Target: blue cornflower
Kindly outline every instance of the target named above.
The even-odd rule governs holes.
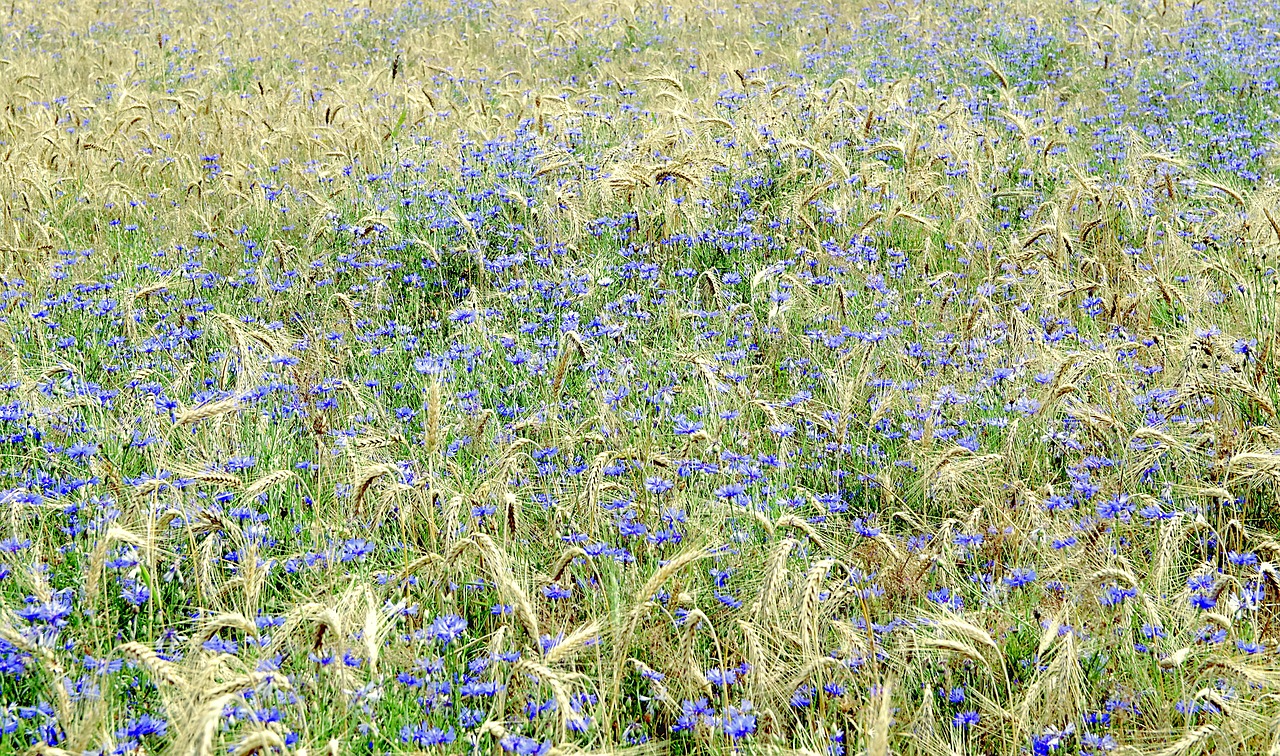
[[[1022,397],[1008,404],[1005,409],[1010,412],[1017,412],[1024,415],[1029,416],[1036,414],[1040,409],[1042,405],[1040,401],[1027,397]]]
[[[121,671],[124,667],[124,661],[120,659],[96,659],[90,656],[86,655],[81,663],[87,671],[97,675],[105,675],[115,673]]]
[[[756,728],[756,716],[750,712],[751,706],[750,702],[745,701],[738,707],[728,706],[723,719],[722,728],[726,735],[735,740],[743,739],[752,734]]]
[[[952,611],[958,611],[964,608],[964,602],[962,597],[947,587],[943,587],[930,592],[926,596],[927,599]]]
[[[459,695],[467,698],[486,697],[493,697],[506,688],[505,686],[495,681],[472,681],[459,686],[458,691]]]
[[[1069,723],[1066,727],[1060,730],[1053,728],[1047,728],[1043,734],[1033,737],[1032,746],[1033,756],[1048,756],[1062,746],[1067,738],[1074,734],[1075,728],[1074,723]]]
[[[471,729],[483,723],[487,717],[487,712],[482,709],[474,709],[463,707],[458,714],[458,724],[465,729]]]
[[[1037,572],[1032,568],[1015,568],[1003,579],[1006,586],[1012,589],[1018,589],[1033,583],[1037,578]]]
[[[796,430],[794,426],[786,423],[781,423],[777,424],[771,425],[768,428],[772,433],[781,438],[787,438],[793,436]]]
[[[1190,604],[1197,609],[1206,611],[1212,609],[1216,606],[1217,602],[1216,598],[1211,595],[1197,592],[1190,597]]]
[[[238,652],[238,643],[233,640],[214,637],[204,642],[202,645],[203,649],[216,653],[234,655]]]
[[[681,714],[672,728],[676,732],[692,730],[700,724],[712,724],[714,711],[705,697],[694,701],[686,699],[681,702]]]
[[[1256,554],[1251,552],[1242,552],[1230,551],[1228,554],[1228,559],[1234,566],[1252,566],[1258,564],[1258,558]]]
[[[570,590],[554,583],[543,588],[543,595],[548,598],[554,600],[561,600],[570,598],[572,594]]]
[[[707,671],[705,676],[710,683],[715,686],[733,686],[737,681],[737,674],[732,670],[725,670],[718,668],[712,668]]]
[[[255,466],[257,462],[256,456],[248,455],[233,456],[226,462],[225,467],[226,471],[231,473],[240,472],[251,468]]]
[[[744,485],[740,483],[733,483],[718,487],[714,490],[714,494],[719,498],[730,500],[735,500],[743,495],[746,489]]]
[[[722,604],[732,609],[737,609],[743,607],[743,602],[732,595],[716,592],[715,595],[716,599]]]
[[[644,484],[647,491],[652,494],[660,496],[671,490],[674,485],[672,481],[657,477],[647,477]]]
[[[1121,588],[1116,585],[1109,585],[1104,588],[1103,592],[1098,598],[1098,602],[1103,606],[1115,606],[1121,604],[1125,601],[1130,598],[1136,597],[1137,593],[1136,589],[1128,588],[1130,589]]]
[[[421,722],[415,725],[404,725],[400,731],[400,740],[405,743],[411,742],[422,748],[446,745],[453,743],[456,738],[455,730],[451,727],[446,730],[431,726],[426,722]]]
[[[150,589],[142,581],[132,581],[123,588],[121,597],[129,604],[135,608],[137,608],[148,602],[152,595]]]
[[[453,614],[437,616],[427,629],[428,635],[437,641],[447,646],[451,642],[463,634],[467,628],[467,621],[460,616]]]
[[[72,445],[66,449],[67,456],[72,460],[78,462],[82,462],[88,459],[98,452],[98,445],[85,441],[81,441]]]
[[[528,737],[516,734],[508,734],[500,739],[499,744],[503,750],[521,756],[545,756],[551,749],[551,742],[541,742]]]
[[[563,632],[554,637],[544,633],[539,640],[539,644],[544,655],[564,640],[564,635]]]
[[[1085,733],[1080,736],[1081,749],[1082,753],[1091,754],[1096,754],[1109,752],[1115,750],[1119,745],[1112,736],[1108,734]]]
[[[797,708],[806,708],[812,704],[812,697],[815,692],[814,687],[805,683],[795,690],[790,698],[790,705]]]
[[[129,721],[126,726],[116,733],[117,738],[124,740],[130,740],[135,741],[147,736],[155,736],[160,737],[166,735],[168,724],[166,720],[146,714],[144,714]]]
[[[1118,494],[1098,504],[1097,509],[1098,516],[1103,520],[1118,519],[1125,522],[1129,521],[1132,510],[1132,506],[1129,501],[1129,496],[1125,494]]]
[[[1048,497],[1043,504],[1044,509],[1050,512],[1071,510],[1075,505],[1069,497],[1059,494],[1055,494]]]
[[[16,537],[8,537],[0,541],[0,551],[13,554],[28,548],[32,545],[31,539],[20,539]]]
[[[704,428],[704,424],[699,421],[690,421],[682,415],[676,418],[674,422],[673,429],[676,435],[691,436]]]
[[[354,538],[346,541],[340,550],[339,561],[345,563],[354,561],[363,562],[367,557],[375,552],[376,546],[370,541],[360,538]]]
[[[966,729],[979,723],[980,719],[978,711],[968,710],[956,714],[952,721],[952,725],[957,728]]]
[[[1191,577],[1187,581],[1187,586],[1190,591],[1207,591],[1211,589],[1215,582],[1214,576],[1207,574],[1202,574]]]

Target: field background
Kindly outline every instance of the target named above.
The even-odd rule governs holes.
[[[54,754],[640,753],[937,754],[1280,754],[1277,299],[1280,12],[1269,2],[726,3],[510,2],[10,2],[0,8],[0,83],[0,752]]]

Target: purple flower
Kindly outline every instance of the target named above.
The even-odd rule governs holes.
[[[570,590],[554,583],[543,588],[543,595],[548,598],[554,600],[561,600],[570,598],[572,594]]]
[[[1105,586],[1103,592],[1098,598],[1099,604],[1103,606],[1115,606],[1124,603],[1127,599],[1136,597],[1138,591],[1132,588],[1126,589],[1113,584]]]
[[[793,436],[795,432],[795,428],[793,425],[782,423],[771,425],[767,428],[771,432],[781,438],[787,438]]]
[[[451,642],[459,637],[467,628],[467,621],[460,616],[452,614],[437,616],[427,629],[428,635],[437,641],[447,646]]]
[[[704,428],[704,424],[699,421],[690,421],[682,415],[675,419],[673,429],[676,435],[691,436]]]
[[[1115,750],[1119,745],[1111,735],[1101,735],[1094,733],[1083,733],[1080,739],[1082,753],[1091,754],[1097,754],[1109,752]]]
[[[671,490],[674,485],[671,481],[657,477],[647,477],[644,484],[647,491],[654,495],[660,496]]]
[[[80,441],[67,448],[66,453],[71,460],[78,462],[82,462],[88,459],[98,452],[98,445],[84,441]]]
[[[1036,414],[1042,406],[1040,401],[1027,397],[1022,397],[1006,406],[1006,411],[1015,412],[1028,416]]]
[[[430,726],[426,721],[413,725],[404,725],[400,731],[400,740],[405,743],[412,743],[422,748],[448,745],[454,742],[456,735],[452,727],[446,730]]]
[[[1194,594],[1190,598],[1190,603],[1194,608],[1207,611],[1214,608],[1217,602],[1216,598],[1208,594],[1199,592]]]
[[[929,601],[936,603],[952,611],[958,611],[964,608],[964,602],[962,597],[947,587],[943,587],[928,593],[926,597]]]
[[[952,725],[957,728],[966,729],[977,724],[981,720],[978,711],[968,710],[956,714],[952,721]]]
[[[541,742],[528,737],[516,734],[508,734],[500,739],[499,744],[503,750],[521,756],[545,756],[551,749],[551,742]]]
[[[233,640],[225,639],[218,637],[214,637],[204,642],[201,647],[213,653],[233,655],[238,654],[238,643]]]
[[[363,562],[367,557],[375,552],[376,548],[374,544],[367,540],[360,538],[354,538],[345,542],[342,546],[339,553],[339,562],[346,563],[353,561]]]
[[[1129,522],[1132,505],[1127,494],[1118,494],[1098,504],[1097,509],[1098,516],[1103,520],[1118,519],[1125,522]]]
[[[707,671],[705,676],[712,685],[719,687],[734,685],[737,681],[737,674],[732,670],[725,670],[718,668],[712,668]]]
[[[1060,730],[1053,728],[1046,729],[1043,734],[1033,737],[1032,746],[1032,752],[1034,756],[1047,756],[1062,746],[1067,738],[1074,734],[1075,728],[1074,723],[1070,723],[1064,728]]]
[[[1215,582],[1214,576],[1207,574],[1200,574],[1192,577],[1187,580],[1187,586],[1190,591],[1206,591],[1211,590]]]
[[[800,686],[795,690],[790,698],[790,705],[797,708],[806,708],[812,704],[812,697],[815,691],[812,685],[805,684]]]
[[[732,609],[740,608],[744,605],[742,601],[731,595],[717,592],[715,595],[716,599],[722,604]]]
[[[131,720],[120,730],[116,734],[118,739],[135,741],[147,736],[163,737],[167,732],[167,720],[145,714]]]
[[[1037,578],[1037,572],[1032,568],[1015,568],[1003,579],[1006,586],[1012,589],[1016,589],[1021,588],[1034,582]]]
[[[122,589],[122,598],[133,607],[137,608],[148,602],[152,594],[146,584],[140,581],[132,581]]]
[[[727,736],[734,740],[739,740],[745,738],[754,733],[756,726],[756,716],[750,712],[751,704],[745,701],[738,707],[729,706],[723,719],[722,728]]]

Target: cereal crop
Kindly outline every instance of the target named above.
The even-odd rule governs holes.
[[[50,756],[444,754],[539,756],[754,753],[782,756],[1280,754],[1280,356],[1277,343],[1280,214],[1280,7],[1269,0],[741,0],[360,0],[9,0],[0,17],[0,753]]]

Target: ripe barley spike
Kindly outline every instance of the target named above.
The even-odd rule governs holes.
[[[1280,754],[1280,5],[1272,0],[700,1],[466,0],[9,2],[0,56],[0,752],[60,756],[512,755],[1065,756]]]

